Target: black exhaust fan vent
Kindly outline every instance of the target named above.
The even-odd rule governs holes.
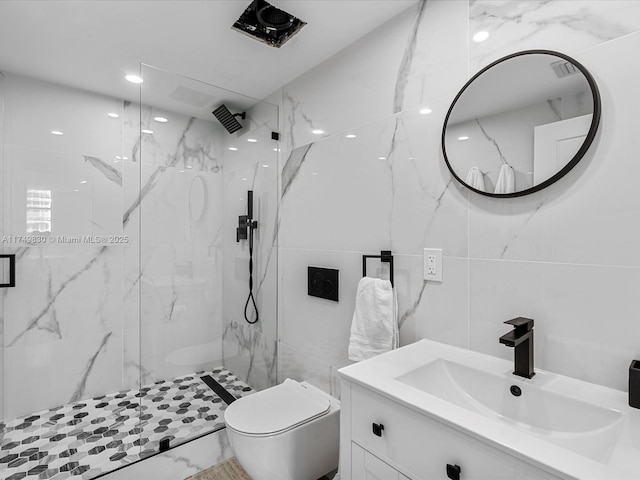
[[[237,21],[231,27],[268,45],[278,48],[299,31],[306,23],[292,15],[272,5],[264,0],[254,0],[245,10]]]

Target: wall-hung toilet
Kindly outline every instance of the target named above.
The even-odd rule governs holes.
[[[242,398],[229,405],[225,412],[226,432],[236,457],[249,476],[254,480],[315,480],[338,468],[339,436],[339,401],[309,384],[288,379],[281,384]]]

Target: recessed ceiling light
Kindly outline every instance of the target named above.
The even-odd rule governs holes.
[[[140,84],[144,81],[140,76],[132,74],[127,74],[129,75],[125,75],[125,79],[130,82],[136,84]]]
[[[270,166],[267,164],[263,164],[262,166],[263,168],[267,168]]]
[[[386,160],[386,157],[382,156],[378,157],[378,160]]]
[[[128,157],[125,156],[121,158],[124,160],[128,160]]]
[[[273,151],[277,152],[281,150],[277,148],[275,148],[274,147]]]
[[[259,140],[252,138],[247,139],[247,141],[251,143],[255,143]]]
[[[119,114],[114,112],[111,112],[107,114],[109,117],[114,118],[119,118]]]
[[[156,117],[154,117],[154,119],[156,122],[163,123],[167,123],[168,121],[168,119],[164,117],[158,116]]]
[[[79,189],[74,189],[74,192],[79,192]]]
[[[64,133],[60,131],[54,130],[52,130],[51,133],[53,135],[61,136],[65,134]]]
[[[420,114],[425,115],[432,113],[432,110],[429,108],[424,108],[419,111]]]
[[[179,173],[185,173],[185,170],[180,170]]]
[[[235,147],[229,147],[228,150],[232,151],[236,151],[239,149]]]
[[[351,139],[358,137],[354,134],[348,134],[347,133],[346,138]]]
[[[319,174],[316,172],[312,172],[312,175],[316,176]]]
[[[117,160],[121,160],[123,158],[121,156],[117,156],[115,157]]]
[[[246,178],[242,178],[242,181],[246,181],[248,179]]]
[[[323,130],[318,129],[314,129],[313,131],[312,129],[312,133],[317,135],[321,135],[325,133]]]
[[[490,34],[486,31],[479,31],[473,36],[473,40],[476,42],[482,42],[488,39],[489,35]]]
[[[469,137],[467,136],[462,136],[458,137],[458,140],[461,141],[465,141],[469,139]]]
[[[192,166],[186,166],[187,169],[191,169],[194,167]]]
[[[145,134],[152,134],[154,133],[153,130],[147,129],[142,129],[141,132]]]
[[[79,182],[82,184],[86,184],[87,182],[87,180],[83,180]]]

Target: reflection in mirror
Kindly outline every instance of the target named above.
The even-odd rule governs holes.
[[[592,77],[579,63],[559,53],[539,50],[514,54],[497,61],[472,78],[456,97],[448,113],[443,130],[443,150],[448,167],[459,181],[479,193],[491,196],[517,196],[536,191],[552,183],[568,172],[582,157],[593,139],[600,117],[600,102],[597,87]]]

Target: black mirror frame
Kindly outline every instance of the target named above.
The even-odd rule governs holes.
[[[442,129],[441,146],[445,162],[450,172],[457,181],[472,191],[485,196],[500,198],[512,198],[534,193],[552,184],[568,173],[582,158],[588,150],[594,139],[601,119],[601,99],[599,90],[593,77],[583,65],[567,55],[552,50],[527,50],[508,55],[495,61],[478,72],[463,86],[454,99],[445,117]],[[461,96],[474,81],[485,72],[495,66],[512,58],[530,54],[543,54],[556,56],[570,62],[580,70],[587,80],[592,92],[594,110],[591,125],[584,142],[576,154],[561,170],[545,181],[528,189],[511,193],[499,194],[481,191],[472,187],[459,177],[451,165],[447,156],[445,144],[445,137],[448,121],[454,107]]]

